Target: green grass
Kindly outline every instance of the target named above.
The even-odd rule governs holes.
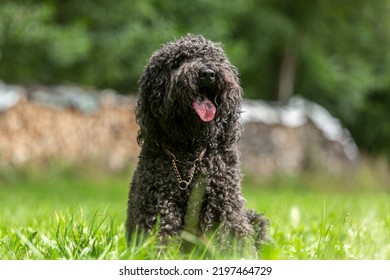
[[[237,256],[223,256],[211,253],[209,247],[184,254],[180,249],[180,242],[173,242],[165,247],[157,242],[156,236],[152,235],[145,237],[141,243],[126,244],[124,226],[128,186],[132,170],[111,173],[86,167],[55,164],[50,166],[15,169],[3,166],[0,170],[0,259],[175,259],[236,258]],[[244,179],[244,191],[248,206],[266,214],[272,220],[271,233],[275,243],[262,249],[260,258],[267,259],[390,259],[390,199],[388,170],[370,164],[363,166],[355,176],[332,177],[327,174],[309,174],[298,177],[280,176],[261,181],[249,177]]]

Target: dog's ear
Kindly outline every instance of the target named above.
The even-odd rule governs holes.
[[[163,101],[165,93],[165,89],[168,78],[167,73],[169,71],[159,71],[148,65],[139,81],[139,93],[137,105],[135,111],[136,121],[140,128],[138,132],[137,141],[140,146],[147,138],[156,140],[158,138],[159,120],[164,114]]]
[[[241,122],[241,112],[242,114],[241,106],[243,91],[241,87],[238,84],[228,92],[228,96],[229,102],[226,103],[228,107],[225,112],[227,112],[227,120],[226,124],[224,128],[226,137],[226,144],[230,145],[237,142],[240,138],[243,130],[243,126]]]
[[[222,99],[220,111],[221,116],[220,116],[223,120],[224,142],[228,145],[235,143],[240,139],[243,128],[241,121],[241,114],[242,112],[241,105],[243,97],[243,90],[240,85],[237,69],[229,63],[225,63],[220,66],[225,70],[220,72],[223,75],[222,80],[223,81],[219,86],[222,90]]]

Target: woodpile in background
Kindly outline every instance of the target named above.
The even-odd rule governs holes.
[[[0,113],[0,162],[7,164],[19,165],[33,161],[48,161],[52,159],[61,159],[72,162],[89,162],[107,166],[112,169],[120,169],[137,159],[139,148],[135,141],[138,129],[135,122],[133,110],[135,101],[130,98],[120,96],[111,91],[95,92],[84,91],[80,97],[88,97],[96,102],[96,107],[85,111],[74,100],[74,104],[57,92],[56,88],[42,88],[28,89],[20,87],[8,87],[8,94],[18,95],[19,99],[11,106]],[[42,99],[42,93],[50,93],[57,96],[57,103]],[[64,87],[68,91],[74,91],[75,87]],[[39,102],[36,97],[40,96]]]
[[[110,90],[98,91],[88,90],[73,86],[39,87],[27,87],[7,85],[0,82],[0,164],[20,165],[33,162],[49,162],[53,159],[59,159],[71,162],[85,162],[113,169],[121,169],[136,161],[139,153],[136,137],[138,128],[135,122],[134,115],[135,98],[121,96]],[[298,173],[305,170],[318,169],[339,173],[353,169],[358,159],[358,150],[347,130],[322,107],[302,99],[295,98],[287,106],[273,105],[260,101],[245,101],[243,108],[244,133],[239,143],[244,170],[265,176],[276,173]]]
[[[317,104],[295,96],[285,105],[267,103],[263,101],[244,101],[243,114],[244,131],[239,144],[244,168],[258,175],[264,176],[278,172],[294,174],[304,171],[322,171],[336,174],[354,170],[358,162],[359,152],[354,140],[347,129],[343,127],[339,120],[331,116],[329,112]]]

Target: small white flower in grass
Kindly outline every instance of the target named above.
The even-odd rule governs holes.
[[[300,224],[301,218],[301,214],[300,210],[298,206],[293,206],[290,211],[290,217],[291,223],[294,228],[298,228]]]

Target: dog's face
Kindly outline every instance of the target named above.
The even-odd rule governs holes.
[[[206,143],[217,138],[228,143],[236,141],[240,133],[240,126],[238,122],[240,113],[240,104],[242,92],[240,85],[236,68],[230,64],[222,48],[218,45],[199,36],[188,35],[176,41],[167,44],[153,54],[140,81],[140,94],[136,114],[137,120],[140,127],[139,140],[152,139],[150,140],[168,142],[172,144],[197,143]]]

